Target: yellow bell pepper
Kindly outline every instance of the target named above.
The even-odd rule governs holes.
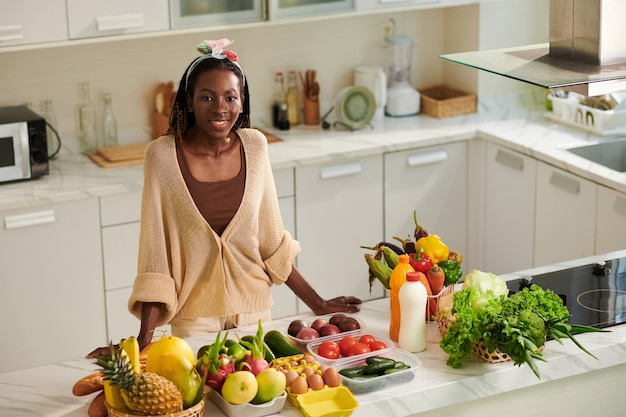
[[[449,250],[448,246],[444,243],[438,235],[432,234],[428,234],[430,235],[420,238],[415,244],[416,253],[421,248],[424,254],[428,256],[432,260],[433,264],[436,264],[443,260],[447,260],[449,256]]]

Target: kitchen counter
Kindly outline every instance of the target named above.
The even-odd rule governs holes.
[[[536,378],[527,365],[518,367],[509,362],[492,364],[475,357],[465,362],[461,369],[452,369],[445,364],[447,356],[438,345],[441,337],[435,326],[428,326],[428,345],[425,351],[416,354],[422,365],[416,369],[413,381],[370,393],[355,396],[361,406],[353,413],[353,417],[407,416],[416,414],[424,416],[447,415],[495,415],[495,410],[506,411],[507,416],[522,416],[553,411],[563,415],[591,415],[616,416],[624,414],[621,396],[626,370],[626,324],[609,328],[610,332],[578,335],[577,338],[597,359],[587,355],[568,340],[560,344],[554,341],[547,341],[543,354],[547,362],[537,362],[541,379]],[[72,385],[80,378],[97,369],[91,360],[77,359],[72,361],[0,374],[0,416],[15,417],[37,416],[56,417],[85,417],[92,396],[76,397],[71,394]],[[388,330],[388,299],[381,299],[365,303],[359,315],[368,332],[385,335]],[[626,250],[510,274],[502,276],[507,280],[626,256]],[[213,341],[214,334],[207,337],[188,339],[194,350]],[[288,402],[280,415],[298,417],[303,414]],[[275,328],[283,329],[292,318],[264,324],[265,329]],[[223,416],[213,403],[207,402],[205,416]],[[236,330],[239,335],[256,333],[256,326]],[[42,341],[42,349],[48,344],[55,341]]]
[[[438,119],[423,115],[405,118],[386,118],[372,123],[372,127],[352,132],[337,128],[323,130],[319,127],[299,126],[287,131],[273,132],[284,141],[270,144],[269,151],[272,167],[278,169],[330,162],[394,151],[471,139],[476,137],[495,142],[621,192],[626,192],[626,173],[620,173],[590,162],[566,151],[562,148],[604,139],[551,121],[545,117],[542,98],[537,94],[527,93],[479,102],[478,113],[443,119]],[[77,145],[70,140],[64,146],[59,159],[51,161],[50,174],[37,180],[0,185],[0,210],[18,209],[58,202],[126,192],[141,189],[143,176],[141,166],[102,169],[85,156],[76,152]],[[268,129],[262,122],[255,125]]]

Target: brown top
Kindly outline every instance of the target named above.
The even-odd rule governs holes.
[[[246,171],[243,145],[240,149],[241,168],[238,174],[233,178],[222,181],[205,182],[196,180],[190,170],[181,147],[177,144],[176,146],[178,162],[184,179],[194,202],[201,214],[214,231],[221,236],[224,231],[236,213],[242,201],[245,183]]]

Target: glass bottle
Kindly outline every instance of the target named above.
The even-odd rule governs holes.
[[[284,87],[284,78],[282,72],[276,72],[275,76],[274,89],[273,118],[273,125],[277,128],[283,130],[289,129],[289,122],[287,114],[288,108],[286,99],[286,95]]]
[[[81,82],[79,85],[79,102],[76,108],[76,134],[79,140],[82,154],[87,154],[96,150],[97,150],[97,138],[96,115],[95,107],[91,101],[90,96],[90,87],[88,82]]]
[[[103,98],[103,107],[101,115],[100,130],[99,147],[118,146],[118,140],[117,125],[115,115],[113,111],[111,95],[110,93],[104,93]]]
[[[296,72],[292,70],[288,72],[288,85],[286,97],[287,101],[288,120],[289,120],[290,126],[300,125],[301,121],[301,110],[302,96],[297,84]]]
[[[407,273],[415,271],[410,264],[410,259],[409,255],[403,254],[399,256],[399,262],[394,269],[391,275],[390,280],[390,325],[389,336],[392,341],[397,342],[399,334],[401,317],[400,312],[400,306],[398,297],[400,288],[405,282]],[[425,317],[421,316],[422,320]]]
[[[46,122],[46,126],[47,148],[49,158],[53,157],[55,152],[57,151],[58,143],[58,139],[53,129],[57,130],[57,120],[55,112],[54,112],[52,100],[46,99],[41,103],[41,107],[42,115]]]

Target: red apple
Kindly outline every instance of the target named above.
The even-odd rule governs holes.
[[[306,340],[310,340],[315,339],[320,337],[319,333],[314,329],[310,327],[307,327],[302,329],[297,333],[296,337],[297,339]]]
[[[319,318],[315,320],[314,320],[310,327],[318,331],[319,332],[321,327],[322,327],[328,323],[325,319]]]
[[[323,337],[337,334],[341,333],[341,330],[336,326],[332,324],[327,324],[325,325],[324,325],[320,328],[319,333],[320,337]]]

